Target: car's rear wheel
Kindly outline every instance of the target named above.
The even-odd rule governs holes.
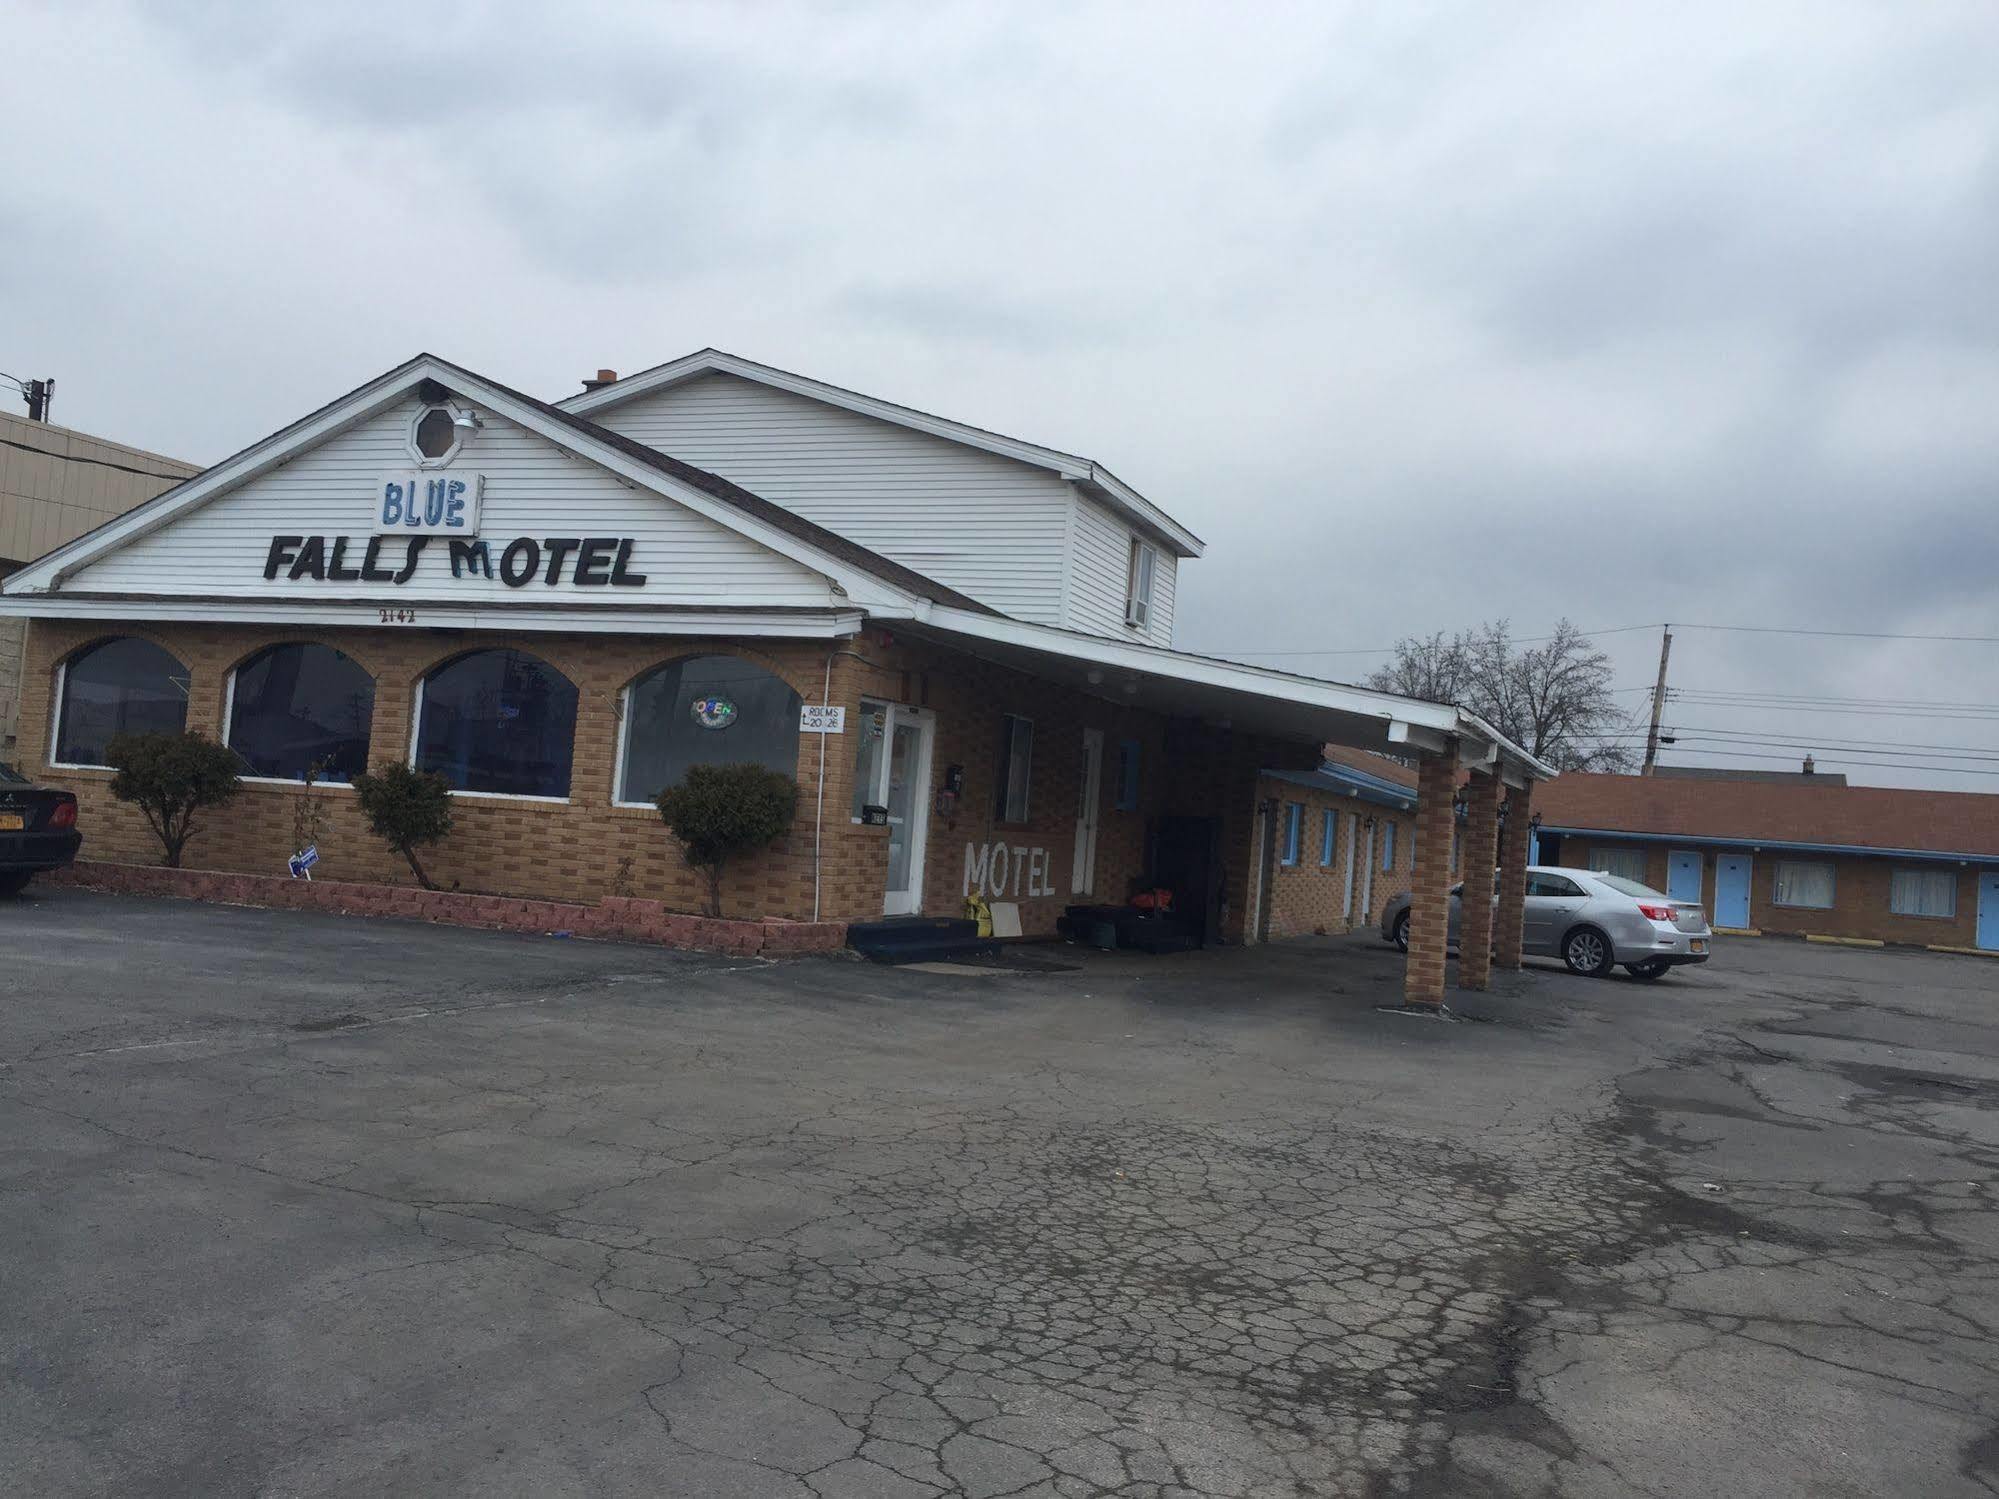
[[[1574,929],[1565,937],[1562,947],[1563,960],[1572,972],[1589,977],[1602,977],[1607,975],[1613,967],[1613,951],[1608,938],[1597,928],[1584,926]]]
[[[1409,950],[1410,914],[1405,911],[1397,917],[1393,927],[1393,939],[1396,946],[1405,953]]]
[[[1660,959],[1650,959],[1627,965],[1627,970],[1633,978],[1647,982],[1657,980],[1665,974],[1671,965]]]
[[[14,872],[0,873],[0,898],[16,896],[25,888],[32,876],[32,871],[18,871]]]

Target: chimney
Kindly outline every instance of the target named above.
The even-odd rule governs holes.
[[[1815,771],[1815,758],[1808,753],[1804,758],[1802,764],[1802,773],[1807,776],[1813,775]]]
[[[594,379],[587,378],[582,382],[584,390],[588,392],[616,382],[618,378],[617,372],[613,369],[599,368]]]

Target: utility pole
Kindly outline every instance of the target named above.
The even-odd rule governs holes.
[[[1653,775],[1658,753],[1663,705],[1665,699],[1668,662],[1673,639],[1669,624],[1662,627],[1662,643],[1657,676],[1652,696],[1650,723],[1644,759],[1640,774],[1647,776]]]

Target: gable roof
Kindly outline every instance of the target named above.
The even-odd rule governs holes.
[[[434,355],[422,354],[15,572],[0,587],[7,594],[53,592],[67,576],[114,550],[166,526],[178,516],[228,492],[397,401],[428,379],[585,457],[835,579],[859,602],[892,603],[894,595],[976,612],[993,612],[986,606],[730,482]]]
[[[1536,791],[1535,806],[1547,831],[1619,833],[1824,849],[1999,856],[1999,794],[1734,780],[1718,781],[1570,772]]]
[[[586,416],[644,394],[711,373],[731,375],[1055,472],[1167,545],[1181,558],[1199,557],[1206,550],[1203,540],[1092,459],[1031,443],[887,401],[708,347],[557,402],[560,409]]]

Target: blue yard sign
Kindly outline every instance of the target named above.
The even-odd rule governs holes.
[[[290,875],[294,878],[304,878],[310,881],[310,870],[319,860],[319,854],[316,845],[312,845],[291,857],[289,864]]]

